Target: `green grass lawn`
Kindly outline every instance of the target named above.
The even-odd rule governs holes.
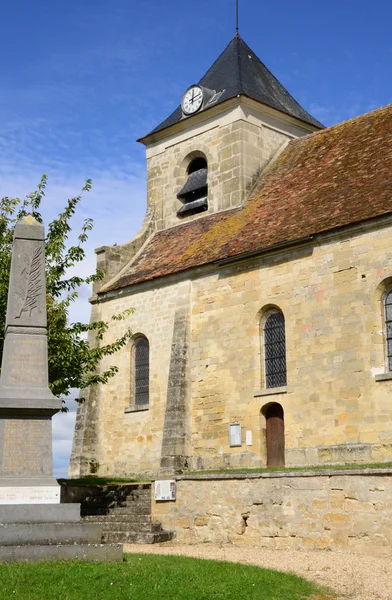
[[[307,471],[340,470],[356,469],[383,468],[390,470],[392,466],[392,462],[385,463],[345,464],[341,465],[321,465],[297,467],[268,467],[252,468],[222,469],[198,471],[185,472],[184,475],[222,474],[249,473],[264,473],[273,472],[296,471],[300,472]]]
[[[279,472],[290,471],[336,470],[374,468],[379,468],[392,469],[392,461],[385,463],[348,464],[344,465],[323,465],[299,467],[274,467],[254,468],[222,469],[184,472],[184,475],[222,474],[249,473]],[[70,485],[105,485],[141,483],[149,483],[152,481],[146,480],[141,480],[125,478],[91,476],[82,478],[68,479],[59,479],[57,482]]]
[[[0,598],[6,600],[179,600],[331,600],[335,595],[322,591],[315,585],[297,576],[246,565],[174,556],[140,555],[127,554],[123,563],[113,564],[76,562],[14,563],[0,565]]]

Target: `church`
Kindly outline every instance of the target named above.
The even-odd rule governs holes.
[[[106,385],[90,388],[78,410],[70,467],[70,477],[90,475],[161,478],[183,473],[282,467],[386,463],[392,460],[392,105],[327,128],[305,111],[237,34],[198,83],[189,85],[177,109],[140,141],[147,149],[147,212],[141,229],[134,239],[120,246],[106,246],[96,249],[98,267],[105,270],[105,278],[93,287],[92,318],[108,321],[113,314],[133,308],[126,320],[113,322],[106,341],[115,341],[129,326],[134,334],[128,345],[102,364],[106,369],[115,361],[120,371]]]

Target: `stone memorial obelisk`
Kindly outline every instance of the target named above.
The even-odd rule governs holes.
[[[122,560],[122,544],[101,544],[102,526],[98,523],[87,523],[80,521],[80,503],[60,503],[60,487],[52,473],[52,416],[61,409],[61,400],[55,397],[48,388],[48,373],[44,227],[31,216],[27,216],[16,224],[14,235],[1,374],[0,379],[0,562],[16,560],[55,560],[67,558],[111,562]]]
[[[44,240],[44,227],[31,216],[27,216],[16,224],[14,235],[4,343],[0,384],[0,504],[60,503],[60,488],[52,474],[52,416],[61,409],[61,401],[52,394],[48,387],[47,331]]]

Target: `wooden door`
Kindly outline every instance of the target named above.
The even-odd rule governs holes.
[[[267,466],[273,467],[280,466],[284,466],[285,462],[284,422],[284,414],[282,406],[279,404],[275,403],[268,407],[266,414],[266,431],[267,453]]]

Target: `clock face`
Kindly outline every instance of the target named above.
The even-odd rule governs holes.
[[[184,95],[181,104],[184,114],[190,115],[195,113],[201,108],[203,101],[203,94],[202,90],[199,86],[195,85],[187,90]]]

